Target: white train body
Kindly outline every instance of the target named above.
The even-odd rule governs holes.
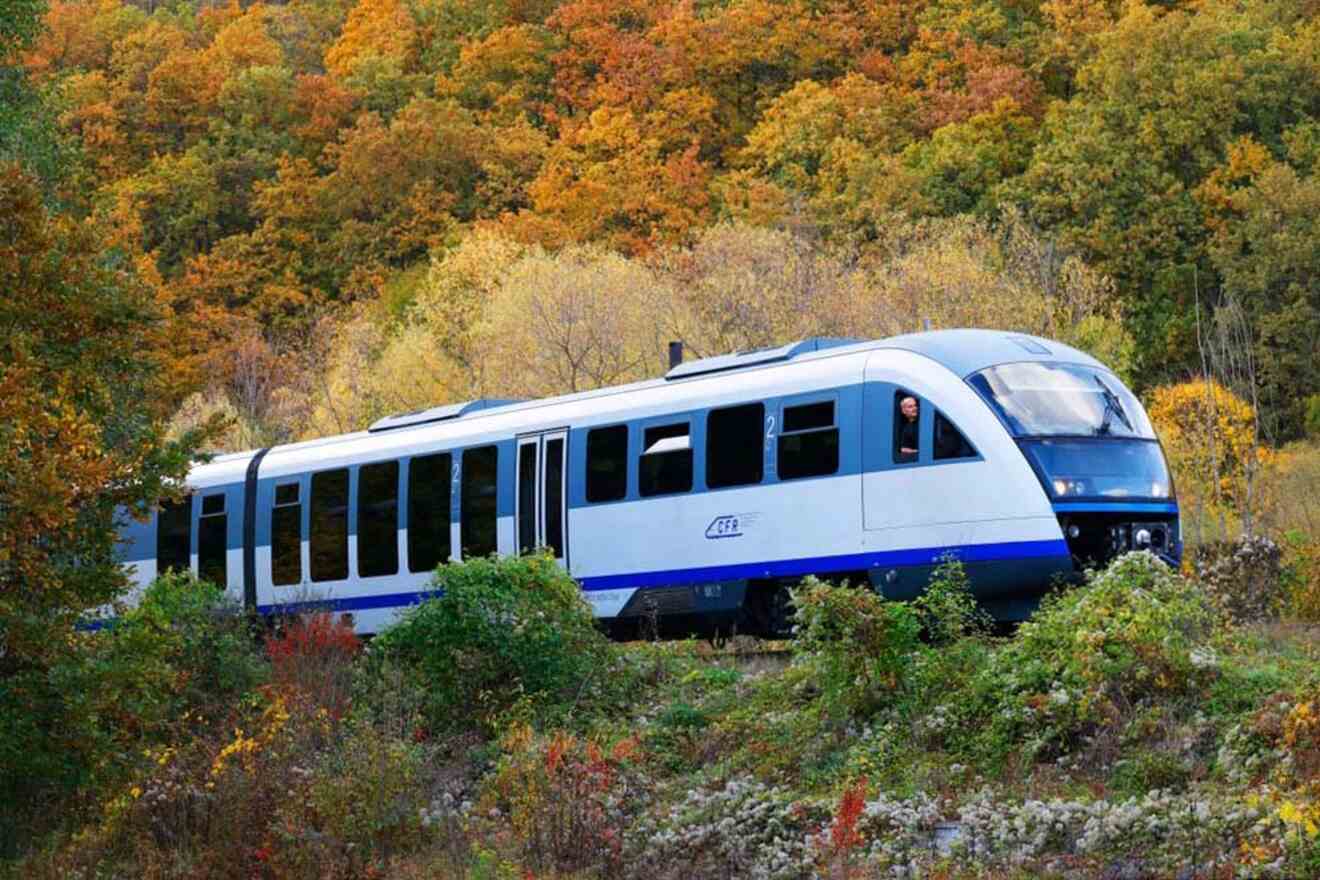
[[[190,472],[186,505],[124,528],[123,556],[143,586],[165,565],[188,568],[222,582],[233,598],[266,613],[320,606],[351,614],[360,632],[375,632],[435,589],[433,562],[548,545],[581,586],[599,618],[622,622],[655,615],[685,621],[783,629],[775,611],[781,586],[806,575],[866,581],[892,598],[916,595],[941,557],[951,554],[965,562],[981,601],[1002,619],[1021,618],[1059,577],[1135,544],[1178,556],[1177,510],[1146,415],[1117,379],[1089,356],[1051,341],[991,331],[962,330],[919,334],[874,342],[812,340],[780,349],[686,363],[657,380],[538,401],[482,401],[385,419],[363,432],[216,458]],[[1090,428],[1044,436],[1029,433],[1039,401]],[[905,396],[917,400],[919,415],[907,428],[898,405]],[[915,438],[916,454],[898,451]]]

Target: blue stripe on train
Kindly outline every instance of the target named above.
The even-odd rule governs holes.
[[[580,582],[584,591],[682,585],[734,580],[796,576],[887,567],[926,566],[938,563],[943,556],[950,553],[966,563],[1051,558],[1070,559],[1066,543],[1062,539],[937,547],[723,565],[582,578]],[[340,611],[364,610],[415,604],[438,595],[438,591],[428,590],[258,606],[258,611],[265,613],[280,611],[294,613],[313,610]]]

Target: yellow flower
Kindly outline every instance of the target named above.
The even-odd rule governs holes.
[[[135,799],[139,798],[142,792],[141,788],[137,786],[133,786],[130,790],[130,795]]]

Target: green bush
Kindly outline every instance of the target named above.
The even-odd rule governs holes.
[[[589,685],[608,676],[613,647],[596,628],[591,608],[581,597],[579,586],[547,556],[478,559],[439,568],[435,581],[443,594],[408,611],[398,623],[381,633],[368,647],[369,663],[395,662],[418,671],[431,689],[425,712],[433,731],[492,724],[517,704],[531,709],[539,720],[560,718],[589,696]]]
[[[912,603],[920,618],[926,635],[933,644],[946,645],[965,635],[989,628],[990,618],[976,604],[964,566],[955,556],[947,555],[941,559],[940,565],[932,572],[928,586]]]
[[[7,804],[62,803],[78,794],[89,798],[129,777],[144,748],[159,745],[184,734],[196,718],[209,714],[213,718],[230,712],[237,698],[263,680],[267,667],[241,613],[217,587],[188,575],[166,574],[150,585],[139,603],[101,631],[52,635],[62,641],[49,666],[27,668],[0,679],[0,801]],[[6,824],[5,811],[0,811],[0,825]]]
[[[1200,691],[1216,674],[1217,659],[1206,643],[1216,617],[1203,593],[1146,551],[1121,556],[1102,572],[1089,574],[1085,586],[1048,597],[1034,617],[1020,627],[1016,637],[997,653],[984,674],[991,677],[984,692],[1001,704],[995,708],[995,719],[1031,728],[1034,735],[1067,740],[1097,724],[1117,720],[1122,712],[1153,698],[1187,696]]]
[[[921,619],[907,603],[887,602],[870,590],[833,586],[809,578],[793,592],[797,638],[793,648],[800,660],[814,664],[819,670],[819,682],[826,704],[837,713],[867,714],[901,695],[912,655],[920,648]]]

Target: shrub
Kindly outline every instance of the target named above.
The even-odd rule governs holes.
[[[622,739],[608,748],[561,730],[538,742],[529,726],[517,724],[503,739],[505,754],[487,784],[479,807],[513,830],[522,863],[538,872],[566,873],[591,869],[600,871],[606,876],[617,876],[622,864],[624,833],[633,812],[643,806],[646,800],[634,771],[638,756],[636,739]]]
[[[395,625],[382,632],[373,642],[369,652],[416,668],[429,684],[428,721],[435,730],[490,723],[520,702],[531,702],[540,719],[563,718],[583,697],[593,677],[607,677],[612,647],[595,627],[591,607],[582,599],[578,585],[547,556],[479,559],[440,568],[435,581],[444,594],[411,610]]]
[[[1245,536],[1235,541],[1219,541],[1203,543],[1195,547],[1191,556],[1191,564],[1197,580],[1217,609],[1231,622],[1246,623],[1277,617],[1287,601],[1287,582],[1282,564],[1282,549],[1274,541],[1262,536]]]
[[[286,623],[278,632],[267,637],[265,645],[272,669],[272,683],[291,700],[305,700],[319,708],[323,708],[335,719],[342,718],[348,710],[353,660],[361,646],[351,624],[347,620],[322,612],[296,618]]]
[[[994,679],[991,688],[1001,705],[995,716],[999,723],[1041,725],[1045,738],[1067,740],[1104,721],[1116,721],[1122,711],[1157,696],[1176,696],[1194,693],[1214,676],[1215,656],[1203,643],[1212,628],[1214,615],[1203,593],[1146,551],[1122,555],[1103,571],[1089,574],[1085,586],[1047,598],[1035,616],[1020,627],[1016,638],[995,654],[985,673]]]
[[[827,706],[847,713],[864,714],[891,700],[903,687],[910,657],[920,646],[921,621],[914,609],[905,603],[887,602],[870,590],[834,586],[808,579],[793,592],[797,636],[794,649],[799,658],[815,663],[820,671],[820,683]]]
[[[227,601],[222,591],[187,574],[165,574],[148,587],[140,603],[101,631],[78,633],[51,653],[53,660],[48,667],[30,667],[0,679],[0,802],[10,805],[45,803],[45,813],[71,819],[67,804],[57,809],[55,804],[78,793],[90,799],[126,780],[144,749],[163,745],[193,725],[197,717],[227,713],[239,697],[262,681],[267,670],[237,606]]]
[[[988,628],[990,618],[976,604],[964,566],[956,557],[950,554],[942,557],[940,564],[932,573],[927,588],[912,603],[920,617],[924,630],[931,642],[937,645],[947,644],[967,634]]]
[[[1285,537],[1286,572],[1287,593],[1285,606],[1290,613],[1299,619],[1311,622],[1320,622],[1320,538],[1307,535],[1299,531],[1291,531]]]
[[[268,863],[277,876],[317,878],[323,876],[327,865],[336,865],[347,876],[361,876],[371,862],[417,846],[424,834],[423,818],[428,804],[429,788],[424,777],[427,755],[422,745],[391,738],[369,723],[354,721],[342,727],[343,735],[303,772],[302,797],[284,799],[273,821]]]

